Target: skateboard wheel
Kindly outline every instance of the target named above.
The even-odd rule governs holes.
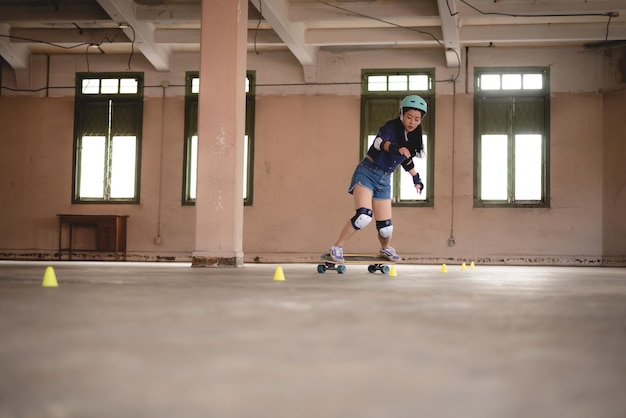
[[[336,269],[337,269],[338,274],[344,274],[346,271],[346,266],[344,265],[338,265]]]
[[[318,273],[325,273],[326,271],[326,266],[322,264],[321,264],[317,266],[317,269]]]
[[[386,265],[383,265],[381,268],[381,272],[386,275],[387,274],[390,272],[390,267]]]
[[[377,267],[374,265],[369,265],[368,267],[368,271],[371,273],[375,273],[377,271]]]

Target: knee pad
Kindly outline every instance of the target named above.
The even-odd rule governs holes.
[[[391,237],[393,232],[393,227],[391,219],[387,219],[389,220],[380,221],[376,221],[376,227],[381,238],[386,239]]]
[[[367,208],[362,207],[356,210],[356,214],[351,218],[352,225],[355,230],[359,230],[365,227],[371,222],[372,218],[372,210]]]

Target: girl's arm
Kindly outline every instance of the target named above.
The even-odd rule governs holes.
[[[407,158],[411,158],[411,154],[408,148],[404,147],[399,147],[395,144],[390,141],[385,141],[382,146],[383,150],[392,153],[400,155],[402,155]]]

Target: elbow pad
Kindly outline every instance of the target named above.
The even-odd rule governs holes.
[[[403,169],[408,172],[409,171],[415,167],[414,163],[413,158],[409,158],[402,162]]]

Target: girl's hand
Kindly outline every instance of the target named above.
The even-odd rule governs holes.
[[[411,171],[416,173],[413,176],[413,181],[415,186],[418,193],[419,194],[421,194],[424,187],[424,185],[420,177],[419,173],[413,171]]]

